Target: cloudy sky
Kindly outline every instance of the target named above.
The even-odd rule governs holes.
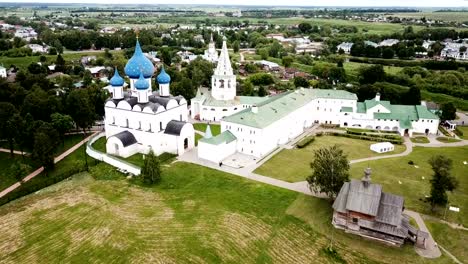
[[[143,0],[41,0],[37,1],[31,0],[0,0],[0,2],[38,2],[61,3],[83,3],[118,4],[135,4],[139,3],[150,4],[203,4],[228,5],[271,5],[273,4],[279,6],[283,5],[308,6],[389,6],[412,7],[468,7],[468,0],[278,0],[274,1],[268,0],[198,0],[172,0],[168,1],[160,0],[151,0],[147,1]]]

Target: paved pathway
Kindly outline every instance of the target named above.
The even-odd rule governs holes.
[[[21,153],[23,152],[15,150],[14,149],[13,154],[20,155],[24,154],[25,155],[29,155],[29,153],[25,152]],[[0,147],[0,152],[11,153],[11,151],[9,149],[1,148]]]
[[[350,165],[351,164],[368,161],[372,160],[376,160],[390,158],[406,156],[410,154],[412,152],[413,148],[413,143],[408,139],[410,138],[404,138],[405,141],[404,144],[406,146],[406,150],[404,152],[397,154],[385,155],[359,159],[353,160],[350,161]]]
[[[62,160],[63,159],[76,150],[84,144],[92,137],[99,132],[94,132],[94,133],[78,143],[69,149],[53,159],[55,164]],[[21,182],[16,182],[16,183],[7,188],[0,192],[0,198],[6,195],[11,192],[17,188],[21,185]],[[30,180],[40,174],[44,169],[44,167],[41,167],[36,170],[28,175],[24,178],[23,178],[22,182],[26,182]]]
[[[418,248],[420,247],[415,247],[415,251],[421,256],[425,257],[426,258],[437,258],[441,256],[441,253],[430,232],[426,226],[424,221],[420,215],[419,213],[409,210],[405,209],[403,213],[409,216],[415,220],[420,230],[425,232],[428,233],[428,237],[426,241],[426,249]]]

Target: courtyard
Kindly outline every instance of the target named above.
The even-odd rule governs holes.
[[[336,144],[340,146],[348,156],[349,160],[395,154],[402,153],[406,149],[404,145],[395,145],[395,150],[391,152],[379,154],[370,150],[370,146],[376,142],[371,141],[352,139],[343,137],[325,136],[315,137],[315,140],[311,144],[304,148],[285,149],[280,152],[267,161],[253,172],[266,176],[290,182],[305,181],[307,177],[311,174],[310,163],[313,158],[313,151],[326,146],[330,146]]]

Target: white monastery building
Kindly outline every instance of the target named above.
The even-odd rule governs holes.
[[[219,57],[215,71],[211,81],[211,91],[207,88],[200,88],[197,92],[196,97],[191,100],[191,118],[207,121],[219,121],[223,118],[234,114],[264,100],[269,99],[266,97],[240,96],[236,96],[236,88],[237,84],[235,75],[232,68],[228,52],[225,38],[224,37],[221,53]]]
[[[208,49],[207,51],[206,49],[202,58],[209,61],[213,63],[216,63],[218,60],[218,53],[216,50],[215,45],[212,34],[211,33]]]
[[[110,81],[110,90],[113,96],[105,103],[105,128],[107,141],[106,145],[107,153],[124,157],[128,157],[136,153],[147,153],[152,149],[156,155],[166,152],[181,155],[188,149],[194,148],[194,129],[192,124],[186,122],[188,117],[188,110],[187,101],[181,96],[174,97],[170,93],[170,77],[162,67],[157,79],[160,88],[158,92],[152,92],[151,81],[155,68],[149,59],[145,57],[137,40],[134,54],[125,67],[125,73],[130,80],[130,88],[128,92],[123,90],[125,82],[116,69],[114,75]]]
[[[224,117],[221,121],[221,134],[216,136],[202,139],[198,149],[198,156],[216,163],[237,152],[260,158],[266,156],[280,145],[284,144],[298,136],[315,123],[339,125],[343,127],[357,127],[390,131],[394,131],[402,135],[407,135],[411,136],[413,132],[435,134],[439,124],[439,119],[424,106],[420,105],[391,105],[389,101],[381,101],[378,93],[374,99],[359,103],[355,94],[343,90],[305,89],[301,88],[268,98],[232,115]]]

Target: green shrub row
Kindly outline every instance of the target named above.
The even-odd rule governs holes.
[[[451,137],[450,133],[442,126],[439,126],[439,129],[445,136],[450,137]]]
[[[303,148],[307,146],[315,140],[315,137],[313,136],[309,136],[307,137],[306,137],[298,142],[296,145],[298,148]]]
[[[464,136],[463,132],[460,130],[458,126],[457,126],[455,130],[454,131],[454,132],[457,136],[462,137]]]
[[[48,176],[38,175],[37,178],[34,178],[27,182],[21,184],[19,188],[9,193],[5,196],[0,199],[0,205],[2,205],[19,198],[35,192],[49,186],[68,178],[77,173],[84,171],[84,166],[75,166],[64,172],[53,176]]]
[[[377,134],[362,132],[360,132],[347,130],[346,132],[347,134],[358,135],[373,137],[380,138],[393,139],[398,140],[402,138],[398,135],[388,134],[381,134],[383,135]]]
[[[326,134],[328,135],[344,137],[363,140],[379,142],[389,142],[393,144],[397,144],[400,145],[404,142],[403,141],[402,139],[392,139],[380,137],[375,137],[364,135],[357,135],[344,133],[332,132],[327,132]]]
[[[335,124],[321,124],[320,127],[327,129],[334,129],[339,127],[339,125]]]

